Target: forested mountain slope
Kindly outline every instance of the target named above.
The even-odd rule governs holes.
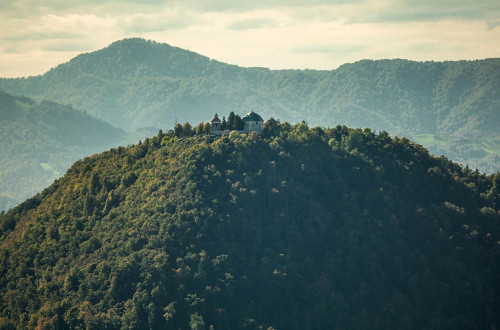
[[[9,92],[69,103],[117,126],[127,129],[151,126],[164,129],[173,126],[176,119],[181,122],[207,120],[216,112],[228,113],[233,110],[241,115],[253,109],[268,119],[271,115],[292,122],[307,121],[313,125],[333,126],[343,124],[354,127],[369,127],[417,140],[437,155],[444,153],[447,157],[491,173],[500,169],[500,134],[497,129],[500,122],[500,59],[448,62],[416,62],[404,60],[367,60],[345,65],[333,71],[293,70],[274,71],[263,68],[244,68],[219,62],[186,50],[140,39],[125,39],[96,52],[81,55],[41,76],[25,78],[0,80],[0,86]]]
[[[406,139],[391,139],[387,134],[337,127],[333,129],[309,129],[306,124],[291,125],[268,121],[264,135],[182,138],[160,133],[140,144],[126,148],[120,147],[76,162],[65,175],[47,189],[0,217],[0,321],[3,326],[105,329],[124,328],[176,328],[253,329],[421,329],[430,328],[482,329],[500,327],[500,174],[487,176],[464,168],[443,158],[434,158],[424,149]]]
[[[30,98],[14,96],[0,91],[0,211],[9,208],[39,192],[53,182],[55,178],[61,176],[73,162],[90,154],[108,149],[125,140],[126,135],[123,130],[115,128],[103,121],[67,106],[47,101],[37,102]]]

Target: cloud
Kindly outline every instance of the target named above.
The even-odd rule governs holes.
[[[265,0],[245,1],[223,0],[125,0],[2,0],[0,4],[0,76],[17,76],[43,73],[51,67],[66,61],[82,52],[97,50],[125,37],[142,37],[192,50],[215,59],[244,66],[267,66],[273,68],[303,68],[332,69],[344,63],[366,58],[406,58],[420,60],[468,59],[500,56],[500,20],[500,0],[314,0],[306,2],[302,0]]]
[[[493,30],[499,26],[500,26],[500,20],[495,20],[491,21],[488,21],[487,24],[487,30]]]
[[[46,45],[45,44],[42,48],[43,51],[52,52],[79,52],[86,51],[90,49],[92,49],[92,45],[76,42],[60,41],[56,41],[58,42],[51,42]]]
[[[361,3],[367,0],[310,0],[306,2],[302,0],[243,0],[239,1],[229,0],[214,0],[210,1],[202,0],[172,0],[177,5],[182,4],[196,11],[205,13],[210,12],[246,12],[260,10],[265,10],[281,8],[300,8],[305,6],[312,7],[323,5],[337,5],[349,3]]]
[[[182,8],[173,9],[175,10],[151,14],[144,14],[140,13],[132,15],[125,15],[117,17],[117,25],[125,31],[129,33],[138,33],[162,31],[179,29],[187,27],[197,23],[196,17],[188,11]]]
[[[257,18],[253,19],[249,19],[241,20],[230,23],[227,27],[230,30],[243,30],[254,29],[271,28],[277,26],[277,25],[276,21],[269,19],[264,19]]]
[[[13,42],[23,40],[31,40],[31,41],[55,39],[62,40],[68,40],[81,38],[85,35],[81,32],[65,31],[51,31],[53,32],[41,31],[40,29],[27,27],[27,28],[16,31],[8,34],[0,35],[0,40]]]
[[[412,51],[420,53],[427,53],[452,52],[458,52],[466,50],[463,44],[458,43],[454,43],[444,44],[436,40],[420,40],[418,41],[409,43],[407,47],[409,51]]]
[[[352,17],[351,21],[360,22],[384,22],[388,23],[395,22],[422,22],[454,19],[461,20],[474,20],[500,17],[500,2],[495,0],[442,0],[438,1],[432,0],[393,0],[388,2],[377,10],[360,15],[356,17]]]
[[[342,53],[347,53],[349,54],[359,52],[367,49],[367,46],[361,45],[348,45],[344,44],[340,45],[322,44],[316,44],[314,45],[300,45],[292,47],[292,51],[295,53],[304,54],[333,54],[331,55]]]

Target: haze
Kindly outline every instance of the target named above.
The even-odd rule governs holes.
[[[242,66],[263,66],[275,69],[287,68],[334,69],[342,64],[362,59],[401,58],[416,60],[438,60],[480,59],[500,56],[500,2],[496,0],[439,0],[336,1],[318,0],[305,2],[297,1],[231,1],[227,0],[207,1],[192,0],[182,1],[122,1],[12,0],[0,2],[0,77],[17,77],[41,74],[81,53],[97,50],[117,40],[129,37],[140,37],[166,43],[191,50],[221,61]]]

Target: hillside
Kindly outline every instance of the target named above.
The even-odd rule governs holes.
[[[308,128],[304,123],[292,126],[269,120],[263,137],[234,134],[217,139],[213,137],[179,138],[161,133],[135,146],[121,147],[78,161],[49,188],[0,217],[0,324],[5,327],[113,329],[117,328],[228,329],[414,329],[436,328],[481,329],[500,327],[500,174],[486,176],[441,158],[434,158],[424,149],[406,139],[392,139],[387,134],[338,126],[333,129]]]
[[[53,182],[55,178],[61,176],[74,161],[93,153],[102,151],[123,142],[126,136],[125,132],[112,126],[85,113],[75,110],[68,106],[46,101],[38,102],[26,97],[18,97],[0,91],[0,140],[2,144],[0,162],[0,211],[9,208],[39,192]]]
[[[225,64],[179,48],[140,39],[124,39],[98,51],[78,56],[67,63],[62,64],[41,76],[16,79],[0,79],[0,87],[9,92],[71,104],[118,127],[131,130],[152,126],[165,129],[173,126],[176,119],[181,122],[207,120],[216,112],[225,113],[232,111],[243,114],[253,109],[266,118],[273,116],[292,122],[307,121],[312,125],[333,126],[343,124],[353,127],[370,127],[379,131],[386,130],[393,135],[406,136],[421,143],[436,155],[444,154],[454,160],[487,172],[500,171],[500,134],[497,127],[500,122],[500,59],[448,62],[418,62],[399,60],[362,61],[344,65],[333,71],[295,70],[274,71],[263,68],[246,68]]]

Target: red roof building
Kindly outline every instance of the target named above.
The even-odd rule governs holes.
[[[211,121],[212,125],[212,132],[218,133],[216,132],[222,132],[222,125],[221,121],[218,117],[217,113],[216,113],[213,120]]]

